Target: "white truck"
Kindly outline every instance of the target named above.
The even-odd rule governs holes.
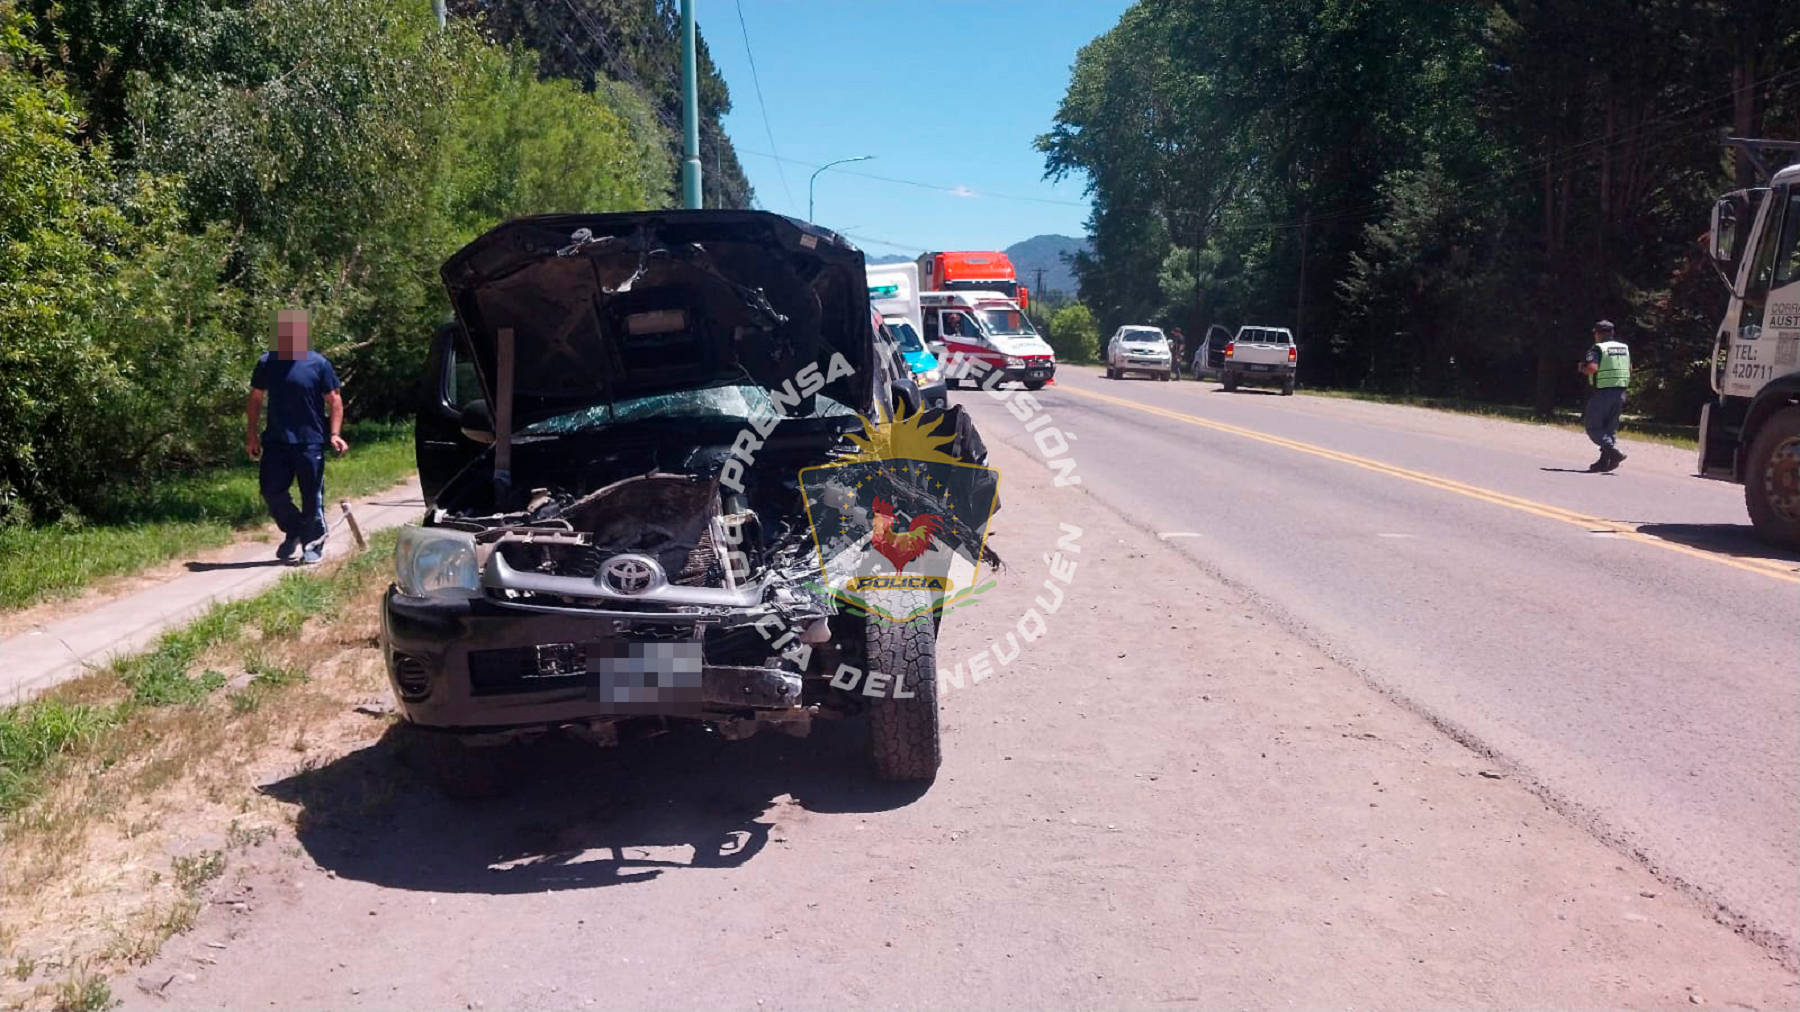
[[[1283,328],[1244,325],[1224,348],[1221,367],[1221,382],[1224,390],[1232,391],[1242,384],[1279,386],[1283,396],[1293,395],[1297,365],[1297,349],[1291,331]]]
[[[1152,326],[1128,325],[1120,327],[1110,339],[1106,351],[1106,376],[1110,379],[1123,379],[1127,373],[1140,373],[1151,379],[1166,381],[1172,377],[1172,354],[1163,330]]]
[[[1761,156],[1768,150],[1800,152],[1800,142],[1731,138],[1727,141],[1743,149],[1765,182],[1760,186],[1727,194],[1714,202],[1708,254],[1731,292],[1725,315],[1716,332],[1710,379],[1716,398],[1702,408],[1699,431],[1698,475],[1743,484],[1748,515],[1759,536],[1785,548],[1800,548],[1800,163],[1771,172]]]
[[[903,316],[916,334],[922,334],[924,330],[920,301],[919,267],[915,262],[866,266],[865,272],[871,295],[871,303],[885,319],[895,316]]]

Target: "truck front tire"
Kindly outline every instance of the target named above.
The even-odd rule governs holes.
[[[878,779],[894,782],[928,782],[934,779],[941,762],[941,742],[935,658],[936,624],[931,617],[921,617],[905,623],[891,622],[871,614],[865,621],[868,670],[889,675],[886,691],[872,701],[869,711],[870,755]]]
[[[1744,477],[1746,508],[1758,535],[1776,545],[1791,549],[1800,549],[1800,407],[1788,407],[1778,412],[1761,426],[1751,446]]]

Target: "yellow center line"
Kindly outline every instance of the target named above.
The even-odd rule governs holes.
[[[1148,404],[1061,385],[1059,391],[1246,438],[1346,464],[1596,532],[1613,533],[1625,539],[1790,583],[1800,583],[1800,575],[1784,564],[1770,560],[1746,559],[1716,554],[1642,532],[1634,525],[1610,520],[1350,454]]]

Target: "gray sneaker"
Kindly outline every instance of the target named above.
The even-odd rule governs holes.
[[[322,561],[324,542],[320,541],[305,547],[301,557],[301,563],[305,565],[313,565]]]
[[[276,550],[275,556],[278,560],[287,561],[293,559],[300,546],[299,538],[288,535],[280,544]]]

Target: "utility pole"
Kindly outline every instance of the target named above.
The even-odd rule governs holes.
[[[1034,296],[1040,300],[1044,295],[1042,279],[1044,270],[1041,266],[1035,269],[1036,286],[1033,290]]]
[[[680,13],[682,44],[683,121],[684,131],[684,157],[682,172],[684,207],[691,209],[702,207],[702,168],[699,158],[697,83],[697,65],[694,0],[680,0]]]

